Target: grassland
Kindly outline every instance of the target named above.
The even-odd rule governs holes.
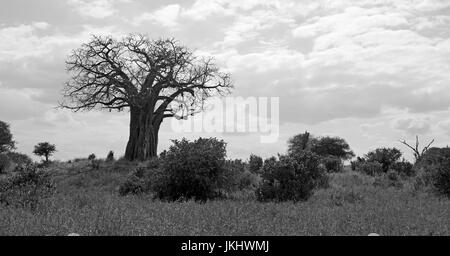
[[[350,171],[331,175],[331,184],[329,188],[318,190],[308,201],[300,203],[261,203],[248,199],[222,200],[212,201],[202,204],[191,201],[170,203],[153,200],[150,195],[120,197],[117,192],[117,187],[128,174],[127,168],[121,167],[104,166],[99,170],[80,169],[75,165],[66,164],[52,170],[58,189],[58,193],[46,200],[34,211],[24,208],[0,206],[0,235],[65,235],[74,232],[84,235],[365,235],[374,232],[384,235],[450,235],[450,200],[422,191],[417,191],[407,182],[401,187],[386,187],[374,185],[374,178]]]

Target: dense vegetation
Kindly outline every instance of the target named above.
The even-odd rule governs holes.
[[[0,235],[62,235],[73,232],[89,235],[328,235],[363,235],[373,232],[389,235],[449,235],[450,179],[450,148],[429,148],[415,164],[404,160],[401,151],[395,148],[381,148],[373,150],[351,162],[351,166],[344,166],[344,162],[354,155],[347,143],[342,138],[316,137],[306,133],[292,137],[287,153],[265,159],[252,154],[247,161],[226,159],[226,142],[213,138],[202,138],[192,141],[185,140],[173,141],[173,145],[157,157],[143,162],[132,162],[122,159],[116,160],[111,150],[103,160],[92,154],[83,159],[77,159],[66,162],[51,161],[46,157],[42,164],[34,163],[28,156],[13,151],[11,147],[0,154]]]

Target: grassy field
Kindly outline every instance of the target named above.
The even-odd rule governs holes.
[[[331,186],[326,189],[320,189],[307,202],[297,203],[261,203],[251,200],[224,200],[212,201],[202,204],[190,201],[171,203],[157,201],[148,196],[134,196],[120,197],[117,192],[117,187],[128,174],[123,168],[104,167],[99,170],[79,170],[74,166],[66,166],[53,170],[59,193],[44,202],[34,211],[22,208],[0,206],[0,235],[65,235],[74,232],[84,235],[365,235],[374,232],[384,235],[450,235],[450,200],[437,197],[429,193],[415,191],[407,182],[402,188],[374,186],[374,178],[349,171],[344,173],[331,175]]]

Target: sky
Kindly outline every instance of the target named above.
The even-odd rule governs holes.
[[[404,139],[413,143],[417,134],[423,144],[435,138],[435,146],[447,146],[450,139],[450,0],[249,0],[189,0],[185,1],[103,0],[0,0],[0,120],[8,122],[17,144],[17,151],[31,155],[34,145],[45,140],[55,144],[58,151],[54,157],[63,161],[95,153],[98,157],[105,157],[109,150],[116,152],[116,156],[123,155],[128,136],[129,117],[127,112],[118,113],[105,111],[73,112],[56,108],[61,100],[61,92],[69,76],[65,68],[65,61],[70,52],[89,40],[91,35],[110,35],[119,38],[130,33],[143,33],[154,39],[172,37],[183,43],[197,54],[213,56],[219,67],[231,73],[235,87],[231,96],[254,97],[279,97],[280,122],[279,139],[272,143],[261,143],[259,133],[176,133],[171,130],[170,122],[164,122],[160,132],[159,150],[167,149],[172,139],[206,137],[216,137],[227,141],[228,157],[247,159],[251,153],[266,157],[286,152],[288,138],[307,130],[315,136],[337,136],[345,138],[357,155],[362,155],[378,147],[396,147],[404,151],[406,158],[412,158],[411,152],[398,142]]]

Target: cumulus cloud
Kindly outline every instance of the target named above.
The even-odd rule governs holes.
[[[111,16],[117,13],[119,11],[115,8],[114,4],[120,2],[128,2],[131,0],[67,0],[68,4],[71,6],[82,16],[98,19],[103,19]]]
[[[444,120],[438,123],[438,127],[446,134],[449,136],[450,136],[450,120]]]
[[[429,120],[425,118],[401,118],[394,120],[393,125],[394,128],[404,131],[411,135],[424,134],[430,131],[431,127],[430,120]]]
[[[139,25],[146,21],[150,21],[161,25],[165,27],[174,27],[179,24],[178,23],[178,19],[181,7],[177,4],[171,4],[173,5],[169,5],[159,8],[161,9],[156,10],[153,12],[146,12],[137,17],[133,20],[133,24],[135,25]]]
[[[294,1],[252,0],[248,1],[228,0],[207,0],[161,2],[134,0],[125,5],[126,0],[67,0],[69,12],[77,16],[64,26],[43,17],[27,22],[18,19],[13,22],[7,21],[0,25],[0,117],[24,122],[21,128],[22,138],[26,140],[26,127],[32,125],[50,130],[65,146],[70,144],[64,137],[55,135],[64,122],[77,126],[81,131],[72,137],[90,136],[89,121],[93,128],[103,125],[86,115],[76,119],[70,114],[56,114],[49,110],[57,101],[62,84],[67,78],[64,69],[64,61],[68,52],[88,40],[90,34],[110,34],[121,36],[129,32],[149,33],[153,38],[173,36],[203,55],[215,57],[221,68],[232,73],[235,84],[234,96],[280,96],[281,127],[280,134],[287,139],[300,128],[324,133],[343,134],[356,143],[355,147],[365,151],[367,146],[396,140],[404,134],[431,134],[438,140],[449,135],[448,117],[436,113],[448,113],[450,109],[450,73],[450,34],[448,30],[450,23],[450,2],[445,0],[410,0],[406,1],[368,0],[318,0]],[[227,135],[231,141],[232,155],[263,151],[248,135],[235,139]],[[117,146],[124,141],[127,121],[119,118],[111,117],[117,123],[124,122],[114,135],[109,135],[108,139],[123,136],[123,140],[115,142]],[[175,135],[168,132],[161,135],[162,149]],[[251,145],[247,151],[238,149],[239,140]],[[352,127],[362,127],[360,132],[347,132],[350,121]],[[270,149],[284,148],[284,140]],[[110,114],[105,113],[95,117],[101,120]],[[98,150],[104,141],[95,141]],[[16,106],[11,110],[5,111],[6,106]],[[298,128],[286,128],[288,124]]]

